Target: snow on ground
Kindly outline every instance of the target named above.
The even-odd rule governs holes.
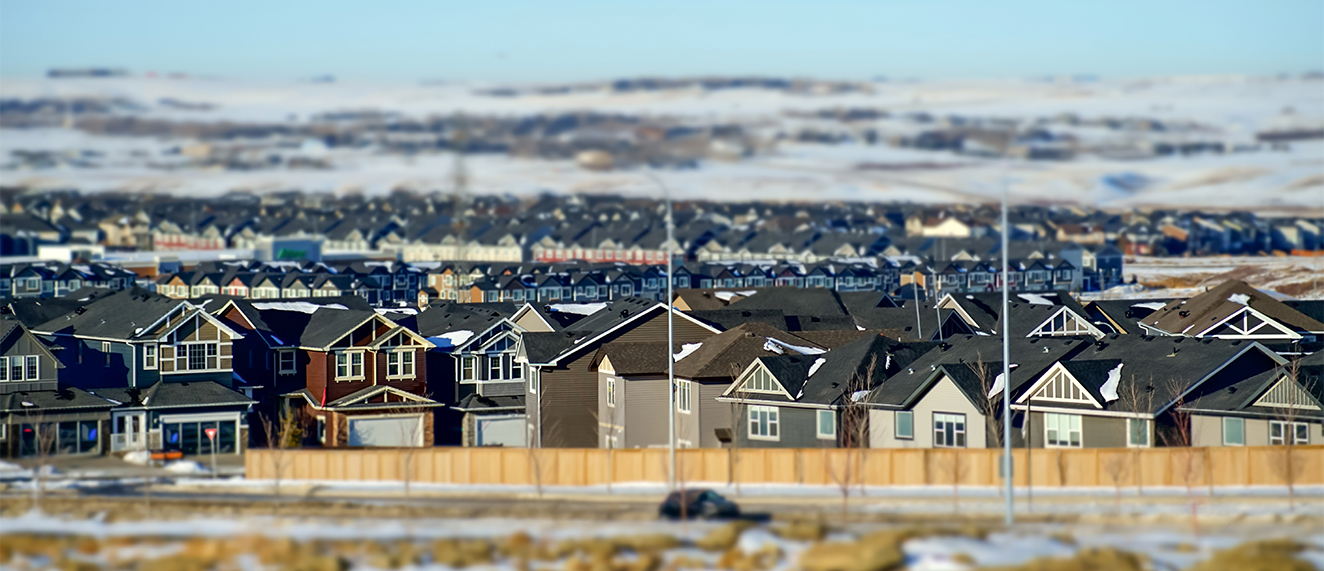
[[[1139,281],[1140,288],[1129,285],[1105,292],[1084,294],[1081,299],[1185,298],[1196,295],[1229,279],[1239,279],[1257,288],[1275,293],[1280,297],[1303,299],[1324,299],[1324,257],[1283,256],[1237,257],[1214,256],[1210,257],[1128,257],[1124,269],[1124,276],[1128,282],[1133,277]]]
[[[0,98],[93,95],[128,98],[143,104],[142,116],[194,121],[303,121],[326,111],[380,109],[418,118],[457,112],[513,116],[583,110],[683,117],[696,122],[745,121],[775,131],[796,124],[785,112],[851,107],[880,108],[897,115],[921,110],[932,114],[1029,119],[1071,112],[1083,117],[1149,117],[1167,121],[1193,121],[1209,127],[1199,137],[1249,144],[1257,131],[1288,125],[1324,125],[1324,103],[1319,82],[1246,77],[1187,77],[1071,83],[1032,81],[960,81],[871,84],[872,92],[834,95],[808,95],[756,89],[694,90],[628,93],[592,92],[542,96],[490,97],[475,94],[480,84],[402,85],[280,83],[198,79],[0,80]],[[735,163],[706,161],[697,169],[662,173],[675,197],[686,199],[838,200],[956,202],[997,199],[1006,181],[1015,201],[1076,202],[1116,208],[1171,206],[1324,212],[1324,141],[1290,144],[1290,150],[1136,160],[1085,157],[1069,162],[999,161],[882,146],[782,144],[774,151]],[[44,187],[75,186],[84,190],[149,189],[220,195],[230,189],[387,192],[400,186],[422,190],[449,189],[452,159],[443,153],[408,157],[351,149],[330,149],[324,157],[337,167],[326,171],[167,171],[144,168],[141,160],[112,161],[98,169],[0,170],[0,185]],[[472,192],[530,194],[545,191],[655,195],[658,187],[643,171],[588,172],[567,161],[533,160],[478,154],[468,159]],[[9,130],[0,139],[0,157],[19,149],[92,149],[130,158],[135,149],[153,156],[181,141],[93,136],[62,129]],[[163,98],[216,104],[214,111],[182,111],[157,104]],[[928,163],[939,167],[860,170],[862,162],[890,165]],[[1120,176],[1146,183],[1136,190],[1124,190],[1108,182]],[[1088,128],[1074,134],[1087,140]]]

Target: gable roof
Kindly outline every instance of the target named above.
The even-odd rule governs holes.
[[[1181,408],[1188,411],[1239,412],[1250,412],[1255,403],[1271,388],[1290,377],[1288,364],[1258,374],[1216,390],[1197,390],[1193,395],[1198,395],[1186,402]],[[1300,367],[1297,372],[1296,383],[1318,405],[1324,402],[1324,354],[1318,352],[1300,359]],[[1298,410],[1296,414],[1303,417],[1324,417],[1324,410]],[[1266,408],[1260,412],[1267,413],[1276,409]]]
[[[76,387],[61,384],[52,389],[28,390],[0,394],[0,411],[12,414],[47,411],[101,409],[109,409],[113,407],[113,403]]]
[[[764,348],[770,338],[792,345],[824,349],[820,345],[798,336],[761,323],[746,323],[704,340],[699,347],[675,364],[675,376],[688,379],[717,378],[730,379],[732,365],[737,366],[737,374],[742,371],[756,358],[777,354]]]
[[[110,401],[117,407],[150,409],[217,406],[234,406],[255,404],[255,401],[246,397],[242,394],[213,381],[197,381],[183,382],[163,381],[146,388],[119,387],[93,389],[90,393]]]
[[[54,318],[47,322],[32,328],[35,332],[95,338],[128,340],[138,336],[151,325],[186,303],[182,300],[176,300],[135,287],[91,301],[78,307],[83,308],[81,314],[77,308],[74,312]]]
[[[1247,306],[1295,331],[1324,332],[1324,323],[1311,318],[1282,302],[1239,280],[1229,280],[1211,289],[1186,300],[1174,300],[1144,319],[1145,325],[1170,334],[1187,334],[1196,336]]]

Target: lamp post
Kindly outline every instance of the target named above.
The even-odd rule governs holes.
[[[665,203],[666,249],[667,266],[666,277],[667,282],[665,306],[667,313],[667,342],[666,346],[668,369],[668,485],[670,490],[676,490],[676,386],[674,374],[675,357],[672,353],[674,346],[674,315],[672,309],[674,278],[673,279],[674,241],[674,228],[671,199],[669,188],[651,172],[646,172],[647,176],[663,190]]]
[[[1010,336],[1008,307],[1009,303],[1008,282],[1009,275],[1008,248],[1009,239],[1008,212],[1008,190],[1004,180],[1001,210],[1002,296],[1002,321],[1003,325],[1002,340],[1003,364],[1003,427],[1004,455],[1003,459],[1005,487],[1005,523],[1010,526],[1014,523],[1013,473],[1011,440],[1010,387],[1010,359],[1009,342]]]

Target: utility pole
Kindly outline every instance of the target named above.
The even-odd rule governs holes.
[[[1003,325],[1002,345],[1003,359],[1003,438],[1004,442],[1003,475],[1005,486],[1005,523],[1009,526],[1014,524],[1014,494],[1011,438],[1010,389],[1010,353],[1009,348],[1010,332],[1008,308],[1009,303],[1008,282],[1009,275],[1008,250],[1008,190],[1004,179],[1001,213],[1002,295],[1002,309],[1001,318]]]
[[[454,157],[452,175],[452,206],[451,219],[452,233],[456,240],[454,250],[456,289],[456,302],[469,302],[470,288],[466,282],[469,272],[467,256],[467,221],[464,211],[466,207],[468,176],[465,164],[465,148],[467,144],[467,133],[464,126],[464,115],[457,113],[453,120],[453,131],[451,142]]]
[[[650,172],[646,175],[663,190],[666,210],[664,218],[667,236],[666,248],[667,266],[666,276],[667,280],[665,307],[667,314],[667,330],[668,396],[668,490],[676,490],[676,386],[674,372],[675,356],[671,353],[674,349],[674,313],[672,307],[674,280],[672,276],[674,259],[674,228],[671,198],[669,188]]]

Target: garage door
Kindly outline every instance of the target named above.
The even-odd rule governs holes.
[[[357,419],[349,418],[349,433],[348,438],[350,446],[385,447],[412,447],[421,445],[422,419],[420,415]]]
[[[489,419],[478,418],[477,423],[477,436],[476,440],[478,446],[498,446],[521,447],[525,446],[526,421],[524,416]]]

